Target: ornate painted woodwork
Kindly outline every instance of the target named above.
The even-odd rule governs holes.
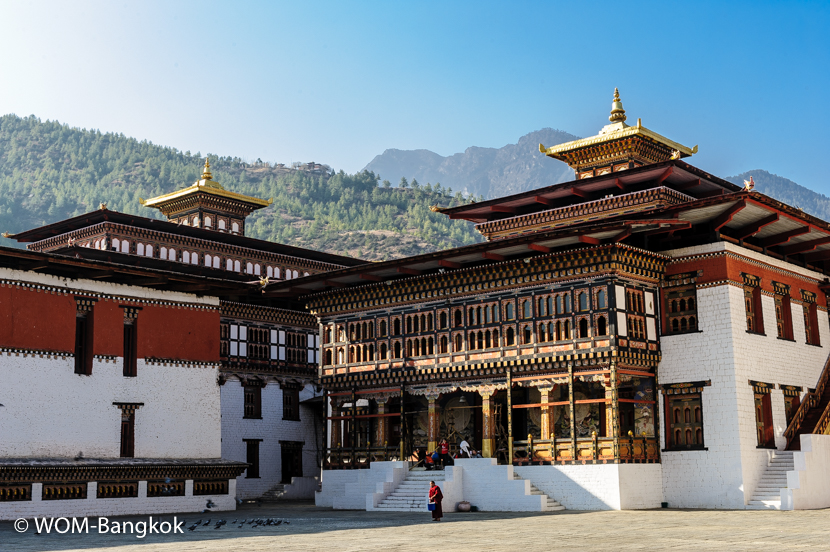
[[[596,136],[570,142],[547,148],[540,144],[539,148],[541,152],[548,156],[565,162],[573,168],[578,179],[589,178],[668,160],[686,157],[697,153],[697,146],[689,148],[666,138],[644,127],[638,118],[636,126],[630,126],[625,123],[627,118],[616,88],[609,122]]]

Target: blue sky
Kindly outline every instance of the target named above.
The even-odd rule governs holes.
[[[691,163],[722,177],[761,167],[830,196],[830,185],[824,169],[830,146],[826,124],[830,95],[830,3],[808,2],[430,2],[3,2],[0,9],[0,113],[30,114],[80,127],[117,132],[176,148],[278,162],[318,161],[353,173],[387,148],[428,149],[446,156],[474,145],[500,147],[533,130],[549,126],[582,136],[593,135],[606,123],[614,86],[619,88],[630,122],[641,116],[644,125],[688,146],[701,145]]]

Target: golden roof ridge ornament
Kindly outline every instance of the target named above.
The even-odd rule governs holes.
[[[638,117],[636,126],[626,125],[627,116],[620,97],[619,88],[615,89],[608,123],[595,135],[549,147],[539,144],[539,151],[545,155],[567,163],[575,172],[577,179],[599,176],[635,168],[641,166],[685,158],[698,152],[698,146],[690,148],[669,139],[643,126],[642,121]]]
[[[609,118],[609,121],[613,123],[620,122],[625,122],[627,118],[620,98],[618,88],[615,87],[614,94],[614,98],[612,102],[612,107]]]
[[[206,155],[204,167],[201,175],[201,180],[208,181],[212,180],[212,175],[210,169],[209,159]]]

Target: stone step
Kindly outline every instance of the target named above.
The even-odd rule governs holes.
[[[774,501],[768,500],[760,501],[752,500],[747,504],[746,509],[760,510],[771,509],[780,510],[781,506],[780,501]]]

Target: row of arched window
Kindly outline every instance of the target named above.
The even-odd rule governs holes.
[[[200,227],[200,221],[198,215],[182,218],[177,220],[183,225],[186,226]],[[224,231],[228,230],[228,222],[222,218],[218,218],[216,222],[216,229],[220,231]],[[214,229],[214,218],[210,215],[205,215],[203,227],[207,229]],[[240,234],[241,228],[240,222],[231,220],[230,223],[230,232],[236,234]]]
[[[626,310],[634,312],[645,312],[644,305],[644,297],[642,291],[632,290],[628,290],[626,293]]]
[[[495,328],[468,332],[465,337],[457,333],[451,342],[447,335],[443,335],[438,338],[438,354],[479,350],[516,345],[516,334],[512,326],[505,329],[503,346],[499,340],[500,332]],[[389,350],[385,342],[378,345],[378,357],[375,359],[375,347],[372,343],[349,346],[349,363],[357,363],[370,361],[402,358],[400,343],[396,341]],[[571,323],[568,319],[539,323],[537,329],[536,342],[560,341],[572,339]],[[405,338],[405,351],[407,357],[416,357],[436,354],[434,337]],[[574,338],[585,338],[590,337],[588,318],[582,318],[577,324]],[[607,336],[608,327],[605,316],[599,316],[596,320],[594,336]],[[521,344],[533,344],[532,325],[523,325],[519,334]],[[358,340],[360,333],[371,330],[371,323],[350,324],[349,329]],[[328,349],[325,354],[325,363],[331,365],[332,350]],[[326,338],[331,339],[331,326],[326,331]],[[392,357],[386,356],[391,352]]]
[[[695,297],[690,297],[686,298],[679,298],[673,299],[669,301],[669,313],[676,313],[680,312],[691,311],[696,309],[695,301]]]
[[[284,273],[284,279],[288,280],[300,277],[300,271],[287,268],[283,270],[279,267],[251,262],[247,262],[243,265],[240,260],[226,258],[224,264],[225,271],[242,272],[244,267],[244,273],[256,276],[265,275],[270,278],[281,279]],[[158,246],[159,259],[179,262],[196,265],[200,264],[200,256],[199,252],[164,246]],[[100,238],[85,245],[96,249],[116,251],[129,254],[131,250],[131,242],[126,239],[113,238],[109,244],[107,238]],[[135,254],[140,256],[153,257],[156,251],[153,244],[146,244],[142,242],[135,242]],[[222,261],[219,255],[203,254],[202,263],[205,267],[217,269],[222,268]],[[309,272],[303,272],[302,276],[308,276]]]
[[[670,320],[671,326],[671,331],[674,332],[697,331],[696,317],[692,315],[693,316],[675,317]]]
[[[645,339],[646,335],[643,317],[631,316],[627,316],[627,328],[628,334],[631,338],[638,339]]]

